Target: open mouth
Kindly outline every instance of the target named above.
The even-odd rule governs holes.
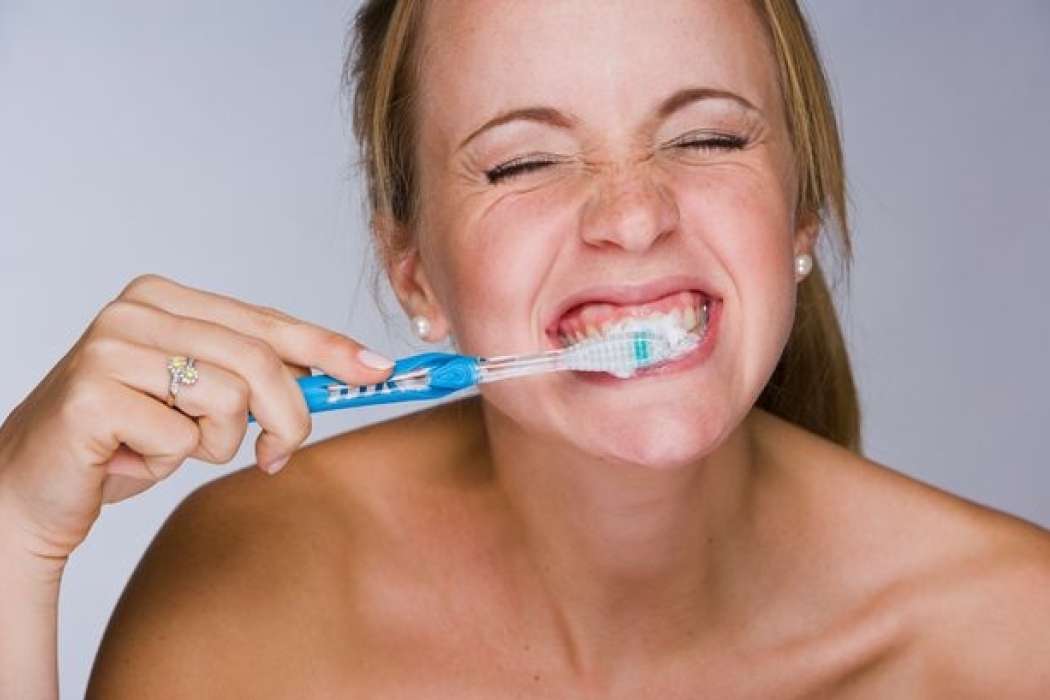
[[[620,330],[627,321],[638,318],[667,317],[678,327],[687,332],[693,333],[703,338],[706,333],[714,300],[698,290],[681,290],[645,303],[635,304],[618,304],[600,301],[583,303],[570,308],[547,332],[556,347],[567,347],[586,340],[601,339],[613,332]]]
[[[648,376],[663,375],[684,371],[703,363],[713,352],[723,301],[698,289],[679,289],[670,293],[639,303],[615,303],[608,301],[586,301],[570,307],[547,327],[546,332],[550,346],[557,348],[567,347],[586,340],[599,339],[617,330],[631,318],[668,317],[680,328],[701,338],[697,346],[682,356],[668,362],[640,369],[630,379],[599,372],[572,372],[579,380],[599,384],[618,383]]]

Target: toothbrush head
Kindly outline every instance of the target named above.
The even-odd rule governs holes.
[[[607,372],[622,379],[632,377],[638,370],[679,358],[697,346],[701,340],[698,336],[682,329],[668,316],[632,319],[604,337],[581,342],[565,350],[564,364],[570,370]]]

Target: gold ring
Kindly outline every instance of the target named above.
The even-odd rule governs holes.
[[[194,358],[179,356],[173,356],[168,360],[167,367],[170,377],[170,382],[168,395],[166,404],[170,407],[174,406],[179,390],[180,385],[192,385],[196,383],[198,376]]]

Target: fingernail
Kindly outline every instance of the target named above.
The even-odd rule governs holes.
[[[289,460],[291,455],[287,455],[285,456],[260,465],[264,471],[271,475],[277,473]]]
[[[362,348],[357,355],[358,359],[364,364],[371,368],[383,370],[391,368],[394,364],[394,361],[368,349]]]

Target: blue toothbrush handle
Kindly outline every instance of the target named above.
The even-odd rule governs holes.
[[[350,386],[326,374],[304,377],[297,379],[310,413],[369,405],[440,398],[456,391],[475,385],[478,381],[479,358],[451,353],[428,352],[402,358],[396,361],[390,376],[386,381],[377,384]],[[428,369],[427,382],[401,382],[397,377],[419,369]],[[249,413],[248,422],[255,422],[254,417]]]

